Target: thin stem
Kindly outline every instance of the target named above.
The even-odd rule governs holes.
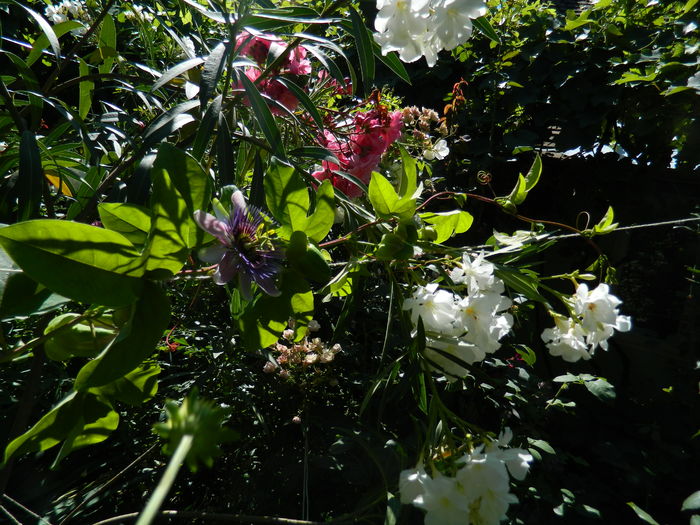
[[[136,525],[149,525],[155,519],[162,504],[170,490],[185,459],[191,448],[194,438],[194,434],[185,434],[182,437],[175,451],[172,456],[164,474],[138,519]]]

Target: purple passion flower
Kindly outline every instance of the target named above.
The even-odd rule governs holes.
[[[227,283],[237,276],[239,289],[246,299],[252,298],[251,283],[255,282],[266,294],[279,297],[280,292],[275,283],[275,278],[281,267],[280,260],[282,256],[280,252],[273,249],[266,249],[270,240],[260,239],[259,232],[264,221],[261,212],[253,206],[248,206],[241,192],[236,190],[231,197],[232,205],[229,217],[217,218],[201,210],[194,211],[194,219],[201,228],[217,238],[219,242],[200,250],[199,256],[204,262],[219,265],[213,276],[214,281],[220,285]]]

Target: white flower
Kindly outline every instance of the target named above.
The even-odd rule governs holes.
[[[463,525],[468,511],[467,501],[456,478],[445,476],[438,472],[433,478],[428,478],[423,481],[423,493],[415,498],[413,502],[414,506],[426,510],[426,515],[424,521],[425,525]]]
[[[153,20],[153,16],[149,11],[144,11],[144,7],[140,5],[132,4],[129,10],[124,11],[124,15],[127,20],[133,20],[141,22],[149,22]]]
[[[504,286],[502,281],[494,276],[494,265],[485,260],[484,252],[483,251],[472,261],[466,252],[463,254],[462,263],[451,271],[450,277],[455,284],[466,284],[469,294],[475,294],[484,291],[490,291],[501,294],[504,290]]]
[[[483,1],[479,0],[434,0],[431,5],[433,12],[431,19],[431,26],[435,32],[436,37],[440,40],[444,49],[451,50],[463,43],[471,36],[472,30],[472,26],[471,19],[483,16],[486,12],[486,7]]]
[[[627,316],[620,315],[617,308],[621,302],[616,296],[610,294],[608,285],[600,284],[593,290],[589,291],[587,285],[582,283],[578,287],[573,298],[573,306],[575,313],[581,317],[581,323],[588,334],[587,341],[593,351],[599,345],[607,351],[607,340],[613,333],[614,329],[624,332],[631,330],[631,319]]]
[[[555,327],[546,329],[542,332],[541,337],[552,356],[561,356],[566,362],[575,362],[581,359],[587,360],[591,358],[585,338],[586,334],[581,324],[570,318],[566,318],[559,316],[554,316]]]
[[[411,469],[403,470],[400,474],[399,483],[400,501],[405,504],[410,504],[419,496],[424,492],[423,484],[429,477],[422,466],[415,469]]]
[[[608,347],[607,340],[613,335],[615,330],[624,332],[631,330],[631,320],[629,316],[619,315],[618,307],[622,303],[617,297],[609,293],[609,287],[605,284],[600,284],[593,290],[589,291],[587,285],[580,283],[571,301],[575,318],[565,318],[555,315],[555,327],[544,330],[541,336],[543,340],[547,345],[551,355],[560,356],[566,361],[573,362],[583,359],[590,359],[598,345],[607,351]]]
[[[439,289],[437,283],[432,283],[425,286],[418,286],[411,297],[403,301],[403,310],[411,310],[411,320],[415,327],[418,322],[418,317],[422,318],[424,329],[428,332],[459,335],[455,333],[457,329],[454,324],[458,314],[454,295],[447,291]]]
[[[423,157],[427,160],[443,160],[449,153],[449,148],[445,139],[440,139],[434,144],[429,148],[425,149],[423,152]]]
[[[379,11],[375,19],[375,29],[379,32],[374,35],[375,39],[381,46],[383,55],[396,50],[403,62],[412,62],[419,59],[422,55],[422,41],[428,30],[427,24],[429,0],[377,0],[377,7]]]
[[[477,346],[486,353],[493,353],[501,346],[499,340],[509,332],[513,324],[513,317],[509,314],[498,314],[512,305],[510,299],[495,293],[488,292],[467,296],[458,303],[460,310],[462,324],[468,329],[464,338]]]
[[[469,501],[468,523],[483,525],[496,525],[505,518],[509,505],[518,501],[516,497],[509,492],[509,480],[507,471],[504,463],[496,454],[476,452],[467,456],[465,466],[457,472],[456,478],[464,490],[466,497]]]

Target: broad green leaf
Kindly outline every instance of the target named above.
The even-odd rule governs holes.
[[[308,280],[326,284],[330,278],[330,267],[320,251],[313,244],[309,244],[308,239],[305,233],[300,231],[294,231],[290,238],[286,253],[287,259],[292,267],[295,269]]]
[[[374,78],[375,70],[375,63],[372,43],[373,39],[369,33],[366,25],[357,11],[352,7],[349,8],[351,23],[351,34],[354,38],[360,65],[365,93],[369,92]]]
[[[193,247],[200,243],[204,237],[204,232],[197,225],[193,217],[194,211],[206,209],[211,198],[211,180],[204,172],[197,161],[189,154],[167,143],[163,143],[159,148],[152,170],[153,190],[151,200],[152,221],[146,248],[143,255],[146,265],[146,270],[160,277],[172,276],[181,269]]]
[[[79,400],[82,396],[82,411],[80,424],[74,427],[65,439],[56,458],[51,466],[52,470],[56,468],[59,462],[72,452],[83,447],[104,441],[119,425],[119,416],[106,399],[92,394],[86,394],[78,397]]]
[[[638,506],[633,502],[627,502],[627,504],[635,513],[642,521],[651,525],[659,525],[659,523],[655,520],[646,512]]]
[[[276,121],[271,112],[267,104],[254,84],[247,78],[245,74],[240,74],[239,78],[244,87],[247,96],[249,100],[259,127],[267,140],[274,155],[282,159],[286,158],[280,132],[277,126]]]
[[[313,294],[305,280],[296,271],[287,271],[282,275],[281,284],[281,295],[277,297],[272,297],[262,293],[246,310],[238,321],[246,350],[255,351],[267,347],[277,342],[286,328],[290,317],[295,320],[297,327],[306,326],[313,316]]]
[[[417,188],[417,167],[415,158],[401,145],[399,145],[399,149],[402,163],[402,175],[399,187],[398,195],[401,197],[409,197],[413,195]]]
[[[70,441],[60,453],[57,461],[76,448],[103,441],[118,426],[118,414],[112,410],[111,406],[93,394],[72,392],[44,416],[29,430],[15,439],[6,447],[4,455],[4,464],[12,457],[31,452],[47,450],[64,440]]]
[[[407,259],[413,256],[414,252],[413,246],[400,236],[395,233],[391,232],[383,235],[374,253],[374,254],[377,259],[384,260]]]
[[[116,338],[94,359],[88,362],[79,372],[76,378],[74,388],[79,391],[83,391],[93,387],[103,386],[116,380],[138,367],[142,362],[154,352],[156,343],[160,340],[170,318],[170,305],[167,297],[161,287],[154,283],[146,281],[143,287],[143,293],[137,302],[133,306],[130,320],[122,326]]]
[[[601,235],[608,234],[617,229],[618,223],[613,223],[614,217],[614,211],[612,207],[608,207],[608,208],[603,218],[593,228],[593,234]]]
[[[616,393],[613,385],[603,378],[597,378],[593,380],[584,382],[584,386],[594,395],[602,401],[611,401],[615,399]]]
[[[368,192],[368,196],[374,210],[378,216],[386,219],[391,217],[399,198],[393,186],[384,176],[377,172],[373,172],[371,176]]]
[[[500,44],[501,40],[486,17],[482,16],[471,20],[474,27],[488,38],[494,42]]]
[[[528,193],[538,182],[542,171],[542,165],[540,156],[537,154],[528,174],[524,177],[519,173],[518,180],[511,194],[506,198],[515,205],[518,205],[525,201]]]
[[[294,231],[305,231],[308,222],[307,215],[310,203],[309,199],[308,188],[301,178],[295,171],[293,167],[284,164],[277,159],[273,159],[264,180],[265,197],[268,208],[281,225],[280,234],[283,238],[289,238]]]
[[[89,389],[88,391],[105,398],[121,402],[131,406],[137,406],[150,399],[157,393],[158,387],[158,376],[161,371],[160,367],[156,364],[143,364],[124,376],[110,383],[103,386]]]
[[[110,317],[106,316],[102,318],[92,319],[86,319],[79,323],[67,328],[64,326],[80,317],[78,313],[66,313],[52,319],[44,330],[45,336],[55,332],[44,344],[44,349],[48,358],[58,361],[67,360],[75,356],[84,357],[94,357],[99,354],[112,339],[116,336],[117,330]]]
[[[700,490],[695,492],[686,498],[683,502],[681,509],[682,511],[691,510],[696,510],[700,509]]]
[[[26,275],[10,258],[0,245],[0,320],[9,320],[37,315],[42,315],[55,309],[68,302],[69,300],[40,285]]]
[[[139,278],[144,272],[138,261],[139,254],[131,243],[119,233],[85,224],[59,220],[42,219],[17,223],[0,229],[0,242],[10,256],[30,277],[58,294],[78,301],[116,307],[130,304],[139,296],[143,282]]]
[[[26,220],[37,216],[42,197],[43,179],[43,170],[36,135],[32,132],[28,130],[24,130],[21,135],[20,146],[20,155],[18,180],[16,184],[18,195],[18,216],[20,221]]]
[[[321,242],[327,235],[333,225],[335,216],[335,203],[334,190],[331,181],[325,180],[318,187],[316,191],[316,200],[314,212],[309,217],[304,231],[311,240],[317,243]]]
[[[90,201],[100,183],[105,172],[104,168],[96,166],[92,166],[88,170],[80,186],[77,191],[76,200],[69,207],[66,216],[68,220],[74,219],[84,208]]]
[[[441,243],[452,237],[453,235],[466,232],[471,226],[473,222],[473,216],[466,211],[458,210],[454,210],[449,212],[433,213],[424,213],[420,215],[422,220],[432,225],[438,235],[434,242]]]
[[[114,231],[119,232],[133,244],[137,246],[145,244],[149,232],[151,227],[151,219],[150,212],[147,208],[133,204],[123,203],[102,203],[98,205],[98,212],[102,223],[105,228]]]

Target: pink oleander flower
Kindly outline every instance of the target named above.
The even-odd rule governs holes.
[[[318,141],[333,153],[340,162],[340,165],[327,161],[322,161],[322,168],[311,175],[320,181],[330,179],[334,186],[351,198],[358,197],[362,194],[362,189],[349,180],[336,173],[338,170],[350,174],[366,184],[370,181],[372,171],[378,166],[382,156],[401,134],[402,116],[400,110],[389,114],[384,106],[379,105],[369,111],[357,113],[353,120],[354,130],[348,139],[340,140],[328,129]]]
[[[254,281],[266,294],[276,296],[281,294],[274,281],[281,268],[281,252],[264,246],[259,236],[263,221],[262,215],[256,207],[247,205],[241,191],[235,191],[231,197],[232,205],[229,217],[217,218],[201,210],[194,211],[194,219],[201,228],[217,238],[218,243],[207,247],[200,251],[199,256],[204,262],[219,264],[213,276],[214,281],[221,286],[237,277],[239,289],[244,297],[248,299],[252,298],[251,285]]]

